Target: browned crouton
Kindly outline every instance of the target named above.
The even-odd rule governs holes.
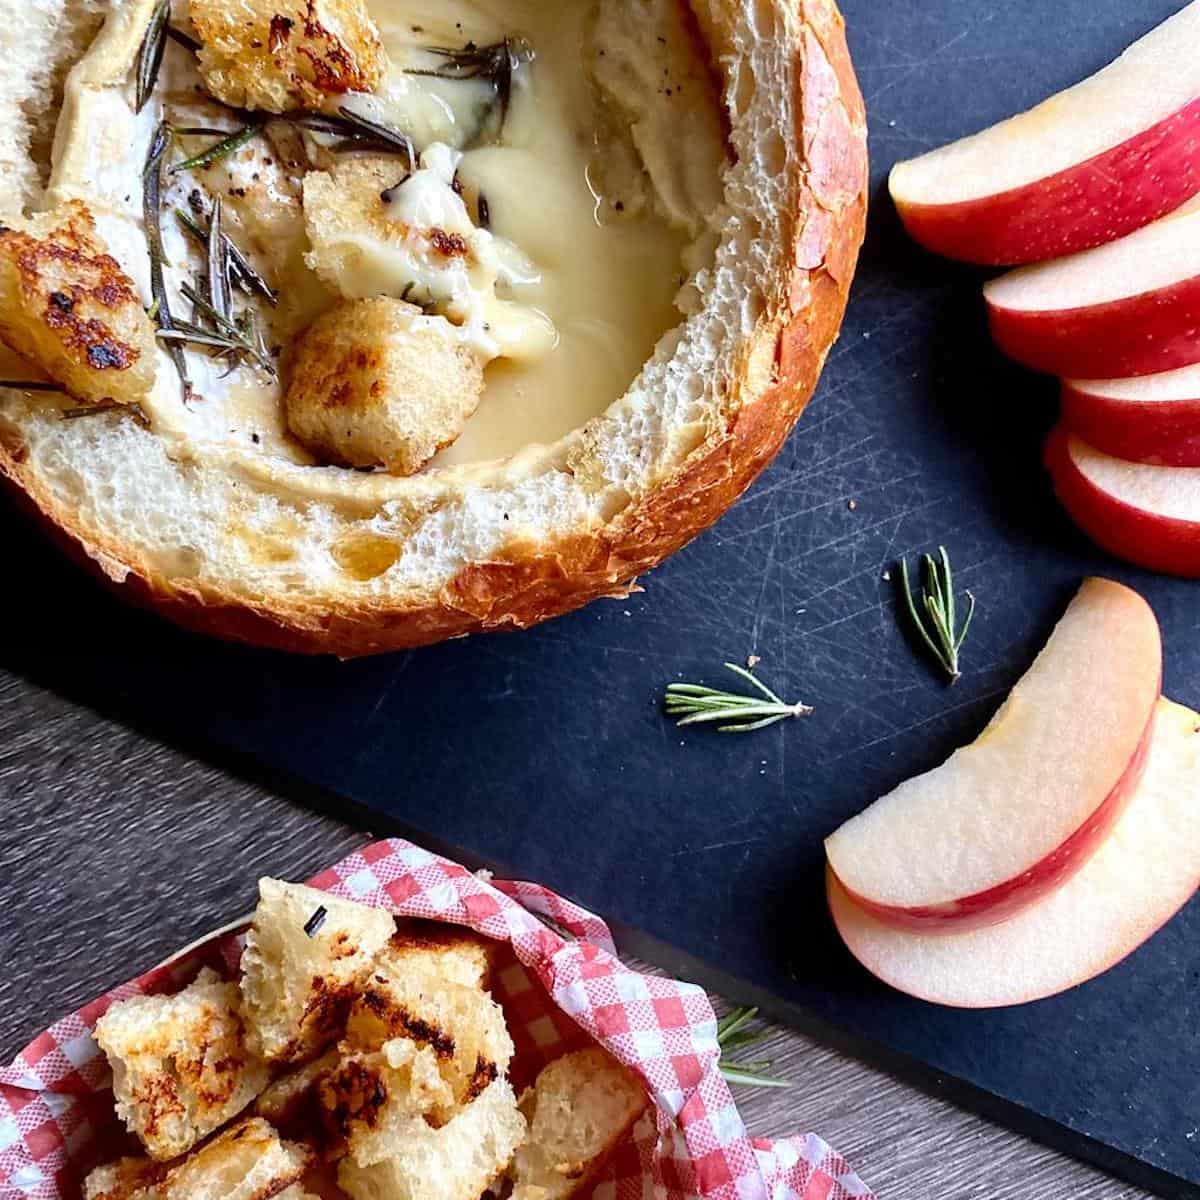
[[[99,1021],[94,1034],[112,1066],[117,1113],[154,1159],[165,1160],[182,1154],[245,1107],[267,1083],[267,1067],[247,1049],[237,982],[223,982],[213,971],[205,969],[191,986],[172,996],[138,996],[114,1004]]]
[[[421,971],[383,966],[373,972],[352,1006],[346,1029],[346,1046],[355,1050],[373,1050],[398,1037],[433,1050],[442,1076],[450,1086],[456,1104],[467,1104],[507,1069],[514,1050],[501,1009],[487,993]]]
[[[153,385],[155,372],[155,334],[132,281],[100,243],[90,211],[82,202],[73,199],[54,212],[11,226],[0,226],[0,338],[81,401],[135,403],[146,397]]]
[[[466,987],[487,989],[499,944],[466,928],[428,921],[408,920],[397,922],[397,931],[379,957],[379,963],[397,972],[411,970],[430,973]]]
[[[126,1159],[95,1169],[84,1183],[84,1200],[267,1200],[276,1197],[299,1183],[312,1161],[312,1153],[302,1146],[282,1141],[269,1124],[259,1118],[249,1118],[238,1123],[177,1163],[156,1164],[140,1159]],[[287,1194],[298,1200],[304,1192],[296,1191]]]
[[[516,1154],[512,1168],[513,1200],[565,1200],[585,1188],[649,1105],[645,1088],[635,1074],[597,1046],[556,1059],[541,1071],[533,1088],[524,1093],[519,1104],[529,1123],[529,1138]]]
[[[353,91],[372,92],[382,76],[385,59],[379,33],[362,0],[192,0],[189,12],[201,45],[199,64],[205,87],[216,99],[233,107],[279,113],[297,108],[320,109],[327,97]]]
[[[369,1163],[350,1156],[340,1161],[337,1181],[353,1200],[477,1200],[507,1168],[515,1151],[527,1129],[508,1081],[499,1078],[440,1129],[424,1124],[410,1128],[406,1136],[388,1147],[387,1157]]]
[[[316,1056],[338,1037],[350,998],[372,967],[375,958],[395,929],[391,914],[295,884],[265,879],[260,881],[260,897],[242,960],[242,997],[252,1045],[271,1063],[304,1062]]]
[[[476,355],[464,347],[445,318],[424,316],[419,308],[391,298],[381,297],[338,305],[317,320],[294,341],[285,401],[289,429],[317,455],[333,463],[361,467],[383,466],[396,474],[411,475],[441,449],[454,441],[479,403],[483,385],[482,369]]]

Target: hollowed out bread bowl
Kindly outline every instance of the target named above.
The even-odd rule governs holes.
[[[0,89],[0,336],[17,352],[0,362],[0,378],[67,389],[0,388],[0,471],[79,558],[129,597],[193,629],[304,653],[348,656],[404,648],[480,631],[526,627],[600,597],[624,595],[634,580],[715,520],[772,459],[811,395],[836,336],[863,236],[867,193],[865,118],[838,14],[831,0],[600,0],[566,7],[531,0],[369,0],[363,22],[347,21],[348,0],[316,0],[292,13],[247,3],[266,77],[278,71],[282,91],[262,98],[232,76],[236,55],[207,68],[186,38],[167,37],[156,89],[135,115],[139,59],[155,0],[123,0],[102,12],[91,0],[0,0],[6,63]],[[164,335],[150,263],[144,167],[159,118],[229,130],[265,120],[269,114],[209,105],[201,86],[284,115],[226,160],[175,170],[217,135],[177,135],[161,166],[165,288],[176,322],[212,328],[178,291],[185,279],[206,279],[216,198],[226,205],[223,227],[281,298],[260,308],[261,359]],[[504,253],[483,317],[438,292],[444,277],[401,245],[441,170],[469,215],[465,241],[438,229],[438,272],[491,229]],[[293,118],[364,113],[394,131],[396,110],[353,91],[428,86],[459,104],[465,87],[480,127],[440,129],[422,92],[421,110],[402,109],[412,160],[393,147],[353,141]],[[378,330],[438,329],[437,354],[399,353],[371,340]],[[170,25],[201,42],[218,0],[172,5]],[[471,354],[485,367],[478,407],[438,387],[477,387],[480,368],[455,349],[472,329]],[[505,37],[502,81],[494,58],[472,76],[484,38]],[[453,179],[429,154],[430,141],[455,145]],[[466,14],[467,28],[429,33],[428,22]],[[583,132],[541,127],[547,112],[578,121]]]

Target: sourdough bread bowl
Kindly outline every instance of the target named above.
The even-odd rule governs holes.
[[[865,114],[833,0],[607,0],[560,7],[529,0],[355,0],[195,0],[171,4],[161,67],[139,112],[138,83],[161,0],[1,0],[0,179],[0,336],[12,351],[1,368],[0,417],[0,473],[75,555],[124,594],[195,630],[289,650],[353,657],[481,631],[528,626],[603,596],[625,596],[634,580],[715,520],[774,456],[810,397],[841,321],[865,224],[867,176]],[[202,301],[247,278],[213,257],[225,233],[276,299],[261,303],[252,341],[243,297],[236,327],[253,351],[216,347],[198,302],[187,322],[186,283],[207,278]],[[171,133],[162,159],[146,167],[165,120],[177,129],[252,130],[234,155],[188,166],[221,135]],[[398,245],[432,203],[441,222],[437,271]],[[487,308],[439,290],[444,271],[474,252],[471,287],[484,275]],[[469,82],[479,126],[467,137],[439,123]],[[407,150],[359,136],[365,120],[414,133]],[[159,276],[153,267],[153,212],[158,212]]]

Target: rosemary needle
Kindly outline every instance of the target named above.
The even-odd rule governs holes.
[[[742,1007],[734,1010],[718,1021],[717,1030],[717,1041],[723,1055],[738,1050],[762,1041],[766,1035],[763,1031],[751,1031],[745,1027],[757,1016],[757,1008]],[[721,1062],[720,1068],[722,1075],[731,1083],[757,1087],[786,1088],[792,1086],[791,1082],[768,1074],[771,1064],[767,1061],[739,1061]]]
[[[136,111],[140,112],[149,100],[156,85],[164,53],[171,0],[159,0],[152,15],[139,50],[136,69],[137,74]]]
[[[255,121],[250,123],[200,152],[173,165],[169,170],[173,175],[189,169],[205,167],[235,152],[247,143],[263,129],[262,122]]]
[[[672,683],[667,686],[664,702],[666,714],[676,718],[679,726],[725,721],[717,726],[717,732],[748,732],[768,726],[786,718],[804,716],[812,712],[810,707],[802,703],[789,704],[747,670],[727,661],[724,666],[750,684],[760,695],[750,695],[726,692],[696,684]]]
[[[150,276],[153,313],[160,334],[173,328],[174,323],[167,293],[164,268],[165,258],[161,228],[161,196],[163,160],[170,145],[172,133],[170,125],[164,121],[158,125],[152,138],[143,173],[143,218],[150,262]],[[180,378],[185,400],[192,395],[191,381],[188,375],[182,346],[168,341],[167,350]]]
[[[923,579],[919,604],[914,594],[906,559],[901,559],[902,590],[906,609],[916,633],[947,675],[951,684],[960,679],[959,654],[975,611],[975,598],[969,590],[964,593],[969,604],[962,625],[958,626],[951,568],[948,554],[944,546],[939,546],[937,559],[928,554],[922,555]]]

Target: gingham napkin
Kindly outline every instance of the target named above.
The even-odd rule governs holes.
[[[556,1056],[595,1040],[642,1076],[654,1108],[608,1165],[592,1193],[594,1200],[824,1200],[875,1199],[840,1156],[814,1134],[773,1142],[749,1138],[719,1068],[715,1016],[704,991],[693,985],[637,973],[620,963],[605,922],[542,887],[528,883],[488,882],[460,866],[401,839],[374,843],[309,881],[312,886],[403,916],[429,918],[463,925],[511,945],[512,955],[498,967],[494,993],[506,1012],[515,1044],[513,1083],[519,1088]],[[231,932],[101,997],[37,1036],[0,1075],[0,1198],[75,1200],[83,1173],[126,1148],[113,1114],[108,1069],[90,1031],[111,1002],[129,995],[179,989],[206,962],[235,969],[241,940]]]

